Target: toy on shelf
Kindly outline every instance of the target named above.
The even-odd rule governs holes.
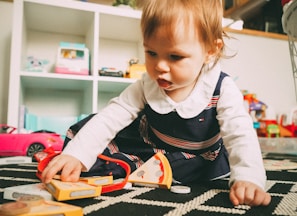
[[[100,76],[104,76],[117,77],[124,77],[124,75],[123,71],[119,70],[115,69],[117,68],[107,67],[103,67],[98,71],[100,72],[98,72]]]
[[[114,0],[113,4],[111,5],[116,6],[120,6],[124,5],[125,6],[129,6],[131,8],[136,8],[136,0]]]
[[[248,108],[247,108],[253,120],[254,128],[257,129],[261,127],[259,120],[265,118],[266,114],[267,105],[257,99],[255,94],[249,93],[247,92],[249,91],[244,90],[243,92],[242,90],[244,97],[244,101],[247,102]]]
[[[89,57],[90,59],[88,47],[86,49],[85,44],[61,42],[59,47],[58,50],[56,64],[55,71],[56,73],[67,74],[85,75],[89,75]]]
[[[243,90],[244,100],[247,102],[248,106],[248,110],[253,120],[254,128],[256,129],[258,137],[291,137],[294,135],[293,134],[288,127],[284,127],[282,124],[278,122],[275,114],[274,113],[270,115],[268,111],[270,110],[266,104],[259,100],[257,98],[255,94],[247,93],[249,92],[245,90],[244,92]],[[297,118],[296,121],[297,123]]]
[[[45,59],[39,59],[32,56],[28,56],[27,58],[25,70],[27,71],[34,72],[47,72],[48,70],[47,65],[48,67],[49,61]]]
[[[297,137],[297,107],[295,107],[291,109],[291,111],[287,114],[282,114],[280,117],[280,124],[282,127],[283,128],[287,130],[289,134],[293,137]]]
[[[145,64],[139,64],[139,60],[137,58],[133,58],[129,60],[129,65],[127,70],[126,73],[125,77],[130,78],[140,79],[142,77],[143,73],[147,72],[146,71],[146,69]]]
[[[278,125],[276,124],[269,124],[267,127],[267,135],[268,137],[272,137],[274,135],[275,137],[279,137],[280,135],[280,129]]]
[[[249,93],[246,91],[243,92],[244,96],[244,100],[248,102],[248,106],[249,112],[254,112],[255,116],[254,117],[259,120],[260,119],[265,117],[265,112],[267,108],[267,105],[259,100],[257,99],[255,94]]]

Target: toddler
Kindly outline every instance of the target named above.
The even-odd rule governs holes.
[[[217,0],[150,0],[144,2],[141,24],[147,72],[142,78],[128,87],[117,97],[111,100],[105,108],[95,115],[84,125],[67,145],[61,154],[53,159],[44,170],[42,177],[43,182],[49,182],[56,173],[61,171],[61,177],[63,181],[77,181],[82,171],[97,170],[98,174],[104,175],[111,173],[118,178],[126,174],[117,166],[110,166],[97,159],[97,155],[102,153],[114,158],[125,160],[130,166],[133,171],[156,153],[161,151],[169,160],[175,181],[182,183],[198,181],[208,181],[230,176],[230,200],[234,205],[247,204],[251,206],[266,205],[270,203],[271,197],[264,189],[266,177],[258,141],[251,119],[244,107],[242,94],[230,77],[220,69],[219,60],[223,55],[225,34],[222,28],[222,17],[223,11],[221,1]]]

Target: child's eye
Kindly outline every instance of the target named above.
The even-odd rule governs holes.
[[[146,51],[147,54],[153,57],[157,55],[155,52],[151,51]]]
[[[173,60],[181,60],[183,57],[184,56],[174,55],[170,55],[170,58]]]

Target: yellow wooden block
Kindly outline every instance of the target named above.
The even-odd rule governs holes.
[[[102,185],[102,186],[104,185],[108,185],[113,183],[113,176],[94,176],[92,177],[81,177],[79,180],[88,184],[93,185],[98,185],[98,186]]]
[[[53,215],[74,216],[83,216],[83,211],[81,207],[76,206],[64,203],[53,201],[48,200],[44,200],[41,196],[33,195],[26,195],[22,197],[15,202],[6,203],[2,205],[0,205],[0,215],[3,216],[9,215],[24,216],[46,216]]]
[[[84,182],[78,181],[80,182],[65,182],[58,180],[53,179],[50,183],[46,184],[46,189],[53,195],[55,199],[59,201],[86,198],[99,196],[101,193],[102,187],[100,186],[96,186],[88,184]]]

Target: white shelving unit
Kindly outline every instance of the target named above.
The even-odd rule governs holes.
[[[68,0],[14,0],[14,18],[13,22],[10,73],[9,90],[8,117],[7,121],[9,125],[18,126],[20,117],[19,110],[21,106],[25,106],[29,112],[39,116],[53,116],[58,117],[75,116],[97,112],[113,97],[117,95],[135,80],[126,78],[106,77],[99,77],[98,70],[102,67],[114,67],[125,71],[128,65],[129,58],[138,57],[144,63],[144,58],[140,28],[140,11],[84,2]],[[53,73],[58,47],[60,42],[84,43],[89,50],[91,58],[91,75],[70,75]],[[49,60],[49,72],[33,72],[25,71],[26,56],[33,56],[37,58]]]

